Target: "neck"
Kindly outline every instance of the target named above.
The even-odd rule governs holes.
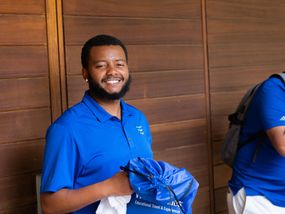
[[[116,118],[121,119],[121,109],[120,100],[111,100],[101,99],[91,94],[91,97],[96,100],[97,103],[105,110],[110,114],[113,116],[118,117]]]

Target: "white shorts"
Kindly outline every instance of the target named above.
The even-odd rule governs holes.
[[[246,196],[246,192],[245,192],[244,188],[240,189],[237,194],[234,196],[229,187],[229,193],[228,191],[227,198],[228,210],[229,214],[285,214],[285,207],[279,207],[274,205],[268,200],[263,196]]]

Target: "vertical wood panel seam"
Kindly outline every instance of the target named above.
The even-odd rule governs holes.
[[[58,42],[59,48],[58,46],[59,54],[59,65],[60,69],[61,89],[61,97],[62,111],[66,110],[67,108],[68,99],[67,90],[66,74],[65,57],[64,35],[63,16],[63,10],[62,6],[63,4],[62,0],[57,0],[57,16],[58,38]]]
[[[46,0],[46,19],[47,27],[48,59],[49,75],[50,91],[51,113],[51,120],[53,121],[62,113],[61,94],[60,70],[59,57],[59,51],[57,21],[57,11],[56,2],[52,0]]]
[[[202,23],[201,21],[202,27],[203,46],[204,58],[203,56],[204,62],[204,76],[205,80],[206,106],[207,129],[208,149],[208,154],[209,176],[210,198],[210,212],[213,214],[215,210],[214,195],[214,187],[213,166],[213,162],[212,155],[213,147],[211,141],[211,106],[210,91],[210,87],[209,66],[209,56],[208,45],[207,24],[207,19],[206,4],[206,0],[201,0],[201,11],[202,17],[201,15]]]

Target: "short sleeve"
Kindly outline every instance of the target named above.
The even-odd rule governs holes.
[[[44,154],[43,167],[42,171],[41,192],[55,192],[63,188],[73,189],[76,165],[77,150],[72,136],[71,131],[62,125],[54,124],[49,127],[46,137],[46,142]]]
[[[258,97],[257,105],[259,106],[258,111],[258,117],[259,117],[262,124],[261,124],[264,130],[267,130],[274,127],[279,126],[285,126],[285,84],[280,80],[276,78],[271,78],[264,83],[260,89]]]

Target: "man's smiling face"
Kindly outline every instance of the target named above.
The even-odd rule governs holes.
[[[95,97],[100,98],[112,100],[118,99],[125,95],[129,88],[130,81],[130,77],[127,63],[125,54],[122,48],[118,45],[105,45],[103,46],[95,46],[91,48],[89,57],[88,70],[84,70],[84,76],[88,79],[89,83],[89,87],[91,92]]]

